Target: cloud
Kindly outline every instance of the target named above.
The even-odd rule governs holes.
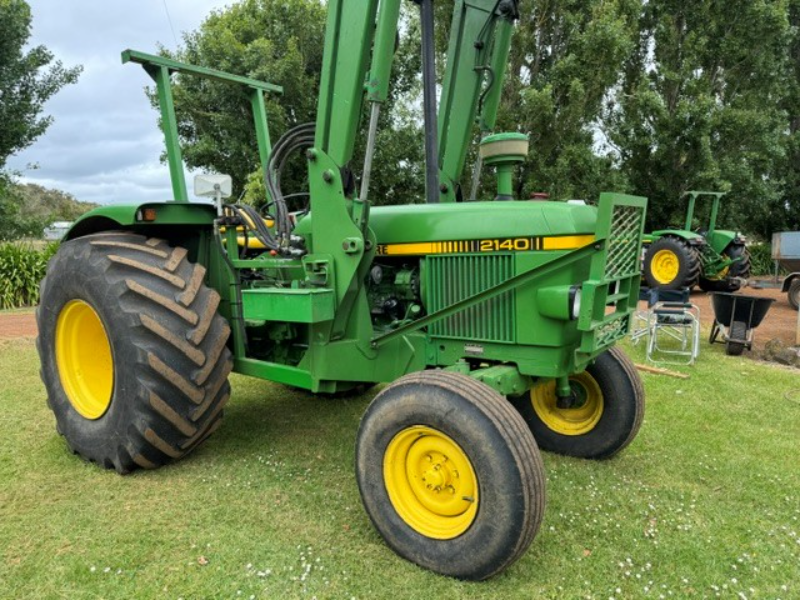
[[[46,105],[45,113],[54,117],[54,123],[38,141],[8,161],[11,168],[22,172],[24,181],[64,190],[81,200],[102,203],[117,203],[162,200],[172,197],[168,169],[158,161],[163,150],[163,138],[157,126],[157,112],[151,108],[142,90],[152,82],[140,66],[132,64],[122,66],[120,52],[129,47],[154,54],[160,44],[174,49],[175,43],[163,0],[143,0],[125,3],[112,0],[71,0],[57,3],[50,0],[29,0],[33,14],[33,35],[30,43],[46,45],[66,66],[81,64],[84,70],[77,84],[65,88]],[[222,8],[227,4],[219,0],[166,0],[176,35],[196,29],[211,10]],[[30,171],[27,165],[38,165]]]

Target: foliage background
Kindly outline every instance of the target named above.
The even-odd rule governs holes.
[[[690,188],[728,191],[721,223],[767,241],[773,231],[800,229],[800,0],[732,0],[728,2],[667,0],[529,0],[522,2],[497,127],[531,135],[531,152],[516,177],[517,197],[526,198],[533,192],[548,192],[553,199],[594,199],[605,189],[645,195],[650,199],[649,228],[678,223],[685,206],[679,197]],[[281,84],[286,94],[267,98],[273,142],[290,126],[314,119],[327,11],[322,0],[241,0],[211,13],[196,31],[185,33],[174,58]],[[43,113],[44,102],[79,77],[80,67],[65,67],[46,47],[30,45],[31,13],[25,0],[0,0],[4,35],[0,47],[0,191],[0,238],[34,235],[43,223],[73,213],[57,209],[45,218],[39,206],[29,209],[31,191],[19,188],[4,167],[7,158],[40,137],[52,120]],[[189,167],[230,173],[245,202],[263,203],[264,191],[247,97],[239,90],[221,83],[176,76],[175,94],[184,156]],[[423,198],[418,19],[413,3],[404,3],[389,104],[383,112],[371,193],[376,204],[419,202]],[[437,1],[438,75],[442,76],[453,0]],[[304,163],[297,158],[284,180],[287,191],[304,191]],[[362,130],[352,169],[359,174],[366,135]],[[472,145],[463,182],[470,181],[476,145]],[[493,187],[491,173],[483,173],[483,190]]]
[[[44,103],[65,86],[76,82],[82,67],[66,67],[43,45],[29,45],[32,27],[32,17],[29,5],[23,0],[0,0],[0,23],[2,27],[0,38],[0,130],[0,240],[41,236],[43,228],[54,220],[63,219],[68,220],[91,207],[85,204],[77,214],[75,209],[80,206],[72,197],[57,191],[48,191],[38,186],[20,186],[15,181],[15,175],[5,168],[8,158],[31,144],[46,131],[52,121],[51,117],[43,114]]]
[[[800,0],[736,0],[729,2],[662,0],[536,0],[522,4],[497,128],[531,134],[531,153],[519,172],[516,188],[521,199],[533,192],[548,192],[554,199],[595,198],[603,190],[625,191],[650,197],[650,227],[679,222],[684,206],[679,197],[689,189],[728,190],[723,224],[766,239],[776,230],[800,228],[800,144],[797,133],[800,128]],[[175,58],[279,83],[287,93],[268,98],[273,141],[290,126],[314,119],[326,11],[318,0],[244,0],[210,15],[198,30],[187,34]],[[263,187],[247,98],[220,84],[180,77],[176,88],[181,132],[188,166],[230,173],[250,202],[261,202]],[[389,109],[384,111],[372,194],[377,204],[419,202],[422,197],[422,157],[417,16],[412,4],[404,8]],[[441,77],[453,0],[443,0],[436,5]],[[287,179],[302,190],[302,160]],[[463,181],[471,179],[472,149]],[[484,189],[491,185],[491,176],[484,174]],[[359,172],[361,154],[357,153],[354,169]]]

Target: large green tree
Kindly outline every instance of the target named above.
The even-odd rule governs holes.
[[[599,119],[607,92],[619,80],[620,64],[636,44],[639,0],[537,0],[523,4],[521,17],[513,42],[509,72],[498,122],[501,128],[530,133],[531,151],[521,170],[519,198],[531,192],[547,192],[554,198],[574,197],[596,199],[600,191],[623,190],[628,186],[616,169],[614,154],[597,143]]]
[[[763,235],[800,220],[800,36],[800,0],[699,0],[690,4],[677,0],[533,0],[522,2],[497,129],[523,131],[531,135],[531,151],[518,176],[518,197],[541,190],[558,199],[573,197],[593,199],[603,190],[629,191],[650,197],[650,225],[658,228],[680,220],[684,205],[676,201],[687,190],[700,188],[729,190],[723,223]],[[197,32],[188,35],[176,58],[281,84],[287,93],[267,98],[274,140],[291,125],[315,119],[326,9],[318,0],[244,0],[211,15]],[[264,195],[247,97],[228,86],[179,76],[176,87],[179,126],[188,165],[231,173],[239,189],[246,185],[256,199]],[[418,201],[422,198],[422,125],[419,110],[419,36],[415,6],[406,4],[389,105],[383,114],[371,191],[378,204]],[[436,2],[439,57],[444,59],[453,0]],[[292,167],[288,181],[302,186],[304,166],[301,159]],[[365,136],[362,130],[353,169],[358,174]],[[484,196],[491,194],[492,174],[484,173]],[[464,180],[467,188],[475,153],[472,147]]]
[[[774,169],[782,155],[785,117],[780,101],[786,90],[782,72],[787,41],[788,24],[784,2],[771,0],[741,0],[684,2],[680,0],[652,0],[641,5],[639,45],[626,61],[623,80],[609,95],[602,126],[611,143],[618,149],[622,169],[635,191],[650,198],[649,223],[657,227],[680,223],[685,204],[677,200],[690,189],[729,190],[723,224],[767,234],[772,213],[780,203],[780,184]]]
[[[326,7],[316,0],[243,0],[225,9],[212,13],[196,31],[185,36],[183,47],[173,56],[179,60],[279,84],[285,89],[283,95],[268,94],[266,99],[272,143],[291,126],[315,120],[326,20]],[[228,173],[233,177],[235,188],[240,191],[247,187],[250,199],[256,201],[263,196],[263,175],[260,170],[250,102],[244,93],[229,85],[186,76],[176,77],[174,92],[179,132],[182,142],[185,161],[189,167]],[[415,78],[401,76],[413,68],[415,55],[403,50],[406,46],[404,41],[398,54],[398,69],[402,75],[393,83],[391,104],[398,109],[384,111],[376,156],[372,192],[378,203],[405,202],[420,189],[412,169],[420,157],[411,140],[419,131],[417,122],[396,99],[415,85]],[[286,192],[302,185],[305,164],[298,159],[283,179]],[[358,148],[357,159],[363,154],[363,148]]]
[[[0,124],[0,170],[4,167],[9,156],[27,147],[45,131],[52,121],[51,116],[42,116],[43,104],[64,86],[76,81],[81,67],[65,68],[45,46],[26,47],[30,39],[32,18],[30,8],[24,0],[0,0],[0,23],[2,27],[0,38]]]
[[[789,0],[788,15],[790,27],[790,41],[785,45],[786,57],[785,69],[781,78],[787,86],[780,105],[785,115],[784,153],[777,165],[778,175],[776,179],[781,187],[779,200],[773,208],[770,225],[772,230],[800,230],[800,0]]]
[[[65,68],[45,46],[28,46],[31,34],[32,15],[29,5],[22,0],[0,0],[0,239],[9,239],[24,236],[41,234],[42,222],[25,214],[24,208],[25,198],[11,173],[4,170],[8,158],[28,146],[43,134],[52,121],[52,117],[42,115],[44,103],[64,86],[77,80],[81,67]]]

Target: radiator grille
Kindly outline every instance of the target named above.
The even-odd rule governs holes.
[[[458,301],[464,299],[505,281],[513,276],[513,256],[506,254],[494,254],[489,256],[484,255],[428,256],[427,261],[426,294],[429,313],[445,308]],[[514,291],[502,295],[467,309],[431,325],[429,334],[440,337],[457,338],[473,341],[515,342]]]
[[[608,244],[608,253],[605,274],[605,279],[614,279],[636,275],[639,271],[639,249],[640,235],[644,213],[643,207],[633,206],[615,205],[613,209]]]

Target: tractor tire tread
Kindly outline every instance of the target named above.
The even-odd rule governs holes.
[[[601,355],[586,370],[601,388],[605,403],[603,416],[591,430],[580,435],[567,435],[552,429],[543,421],[534,408],[530,392],[511,398],[511,403],[521,415],[542,449],[564,455],[588,459],[603,460],[615,456],[629,445],[636,437],[642,425],[645,412],[645,392],[643,382],[631,360],[621,348],[614,346]]]
[[[190,262],[185,248],[169,246],[166,241],[125,232],[107,232],[66,242],[53,259],[61,270],[70,270],[78,256],[103,279],[103,289],[109,292],[96,308],[97,312],[112,311],[118,327],[128,327],[124,332],[126,357],[124,367],[136,381],[124,398],[113,397],[112,403],[126,403],[125,432],[106,444],[87,443],[73,430],[63,412],[72,409],[56,399],[54,376],[42,377],[48,389],[48,404],[57,416],[57,427],[71,448],[86,459],[123,473],[139,468],[152,469],[182,457],[203,442],[220,424],[223,409],[230,396],[228,377],[232,369],[232,358],[226,344],[231,331],[227,321],[217,313],[219,294],[204,285],[205,268]],[[51,279],[49,275],[42,280],[41,290],[43,301],[48,303]],[[107,332],[115,351],[120,343],[111,327]],[[44,363],[48,351],[39,337],[37,344]],[[40,309],[37,316],[41,330],[48,326]]]
[[[513,541],[513,546],[490,558],[485,557],[480,565],[471,564],[475,552],[466,552],[453,564],[443,568],[420,560],[414,552],[402,551],[385,531],[381,531],[391,546],[402,555],[413,561],[448,575],[465,579],[486,579],[501,571],[520,558],[530,545],[541,525],[546,503],[544,467],[538,447],[526,424],[508,401],[486,385],[468,376],[441,370],[430,370],[408,374],[384,388],[373,401],[362,422],[357,450],[357,470],[359,487],[364,498],[364,489],[361,453],[363,423],[370,418],[387,394],[392,394],[396,389],[411,386],[432,386],[454,395],[460,396],[486,418],[491,427],[507,442],[507,448],[518,471],[522,492],[519,499],[523,502],[522,516],[516,526],[517,535]],[[365,500],[366,510],[377,527],[378,521]]]
[[[643,268],[644,279],[649,287],[673,290],[687,288],[691,289],[699,283],[701,274],[701,261],[699,251],[682,238],[675,236],[665,236],[651,244],[646,253]],[[684,268],[680,269],[676,280],[668,284],[662,284],[657,281],[649,268],[650,264],[648,260],[651,255],[663,247],[669,249],[678,254],[680,259],[685,262]]]

